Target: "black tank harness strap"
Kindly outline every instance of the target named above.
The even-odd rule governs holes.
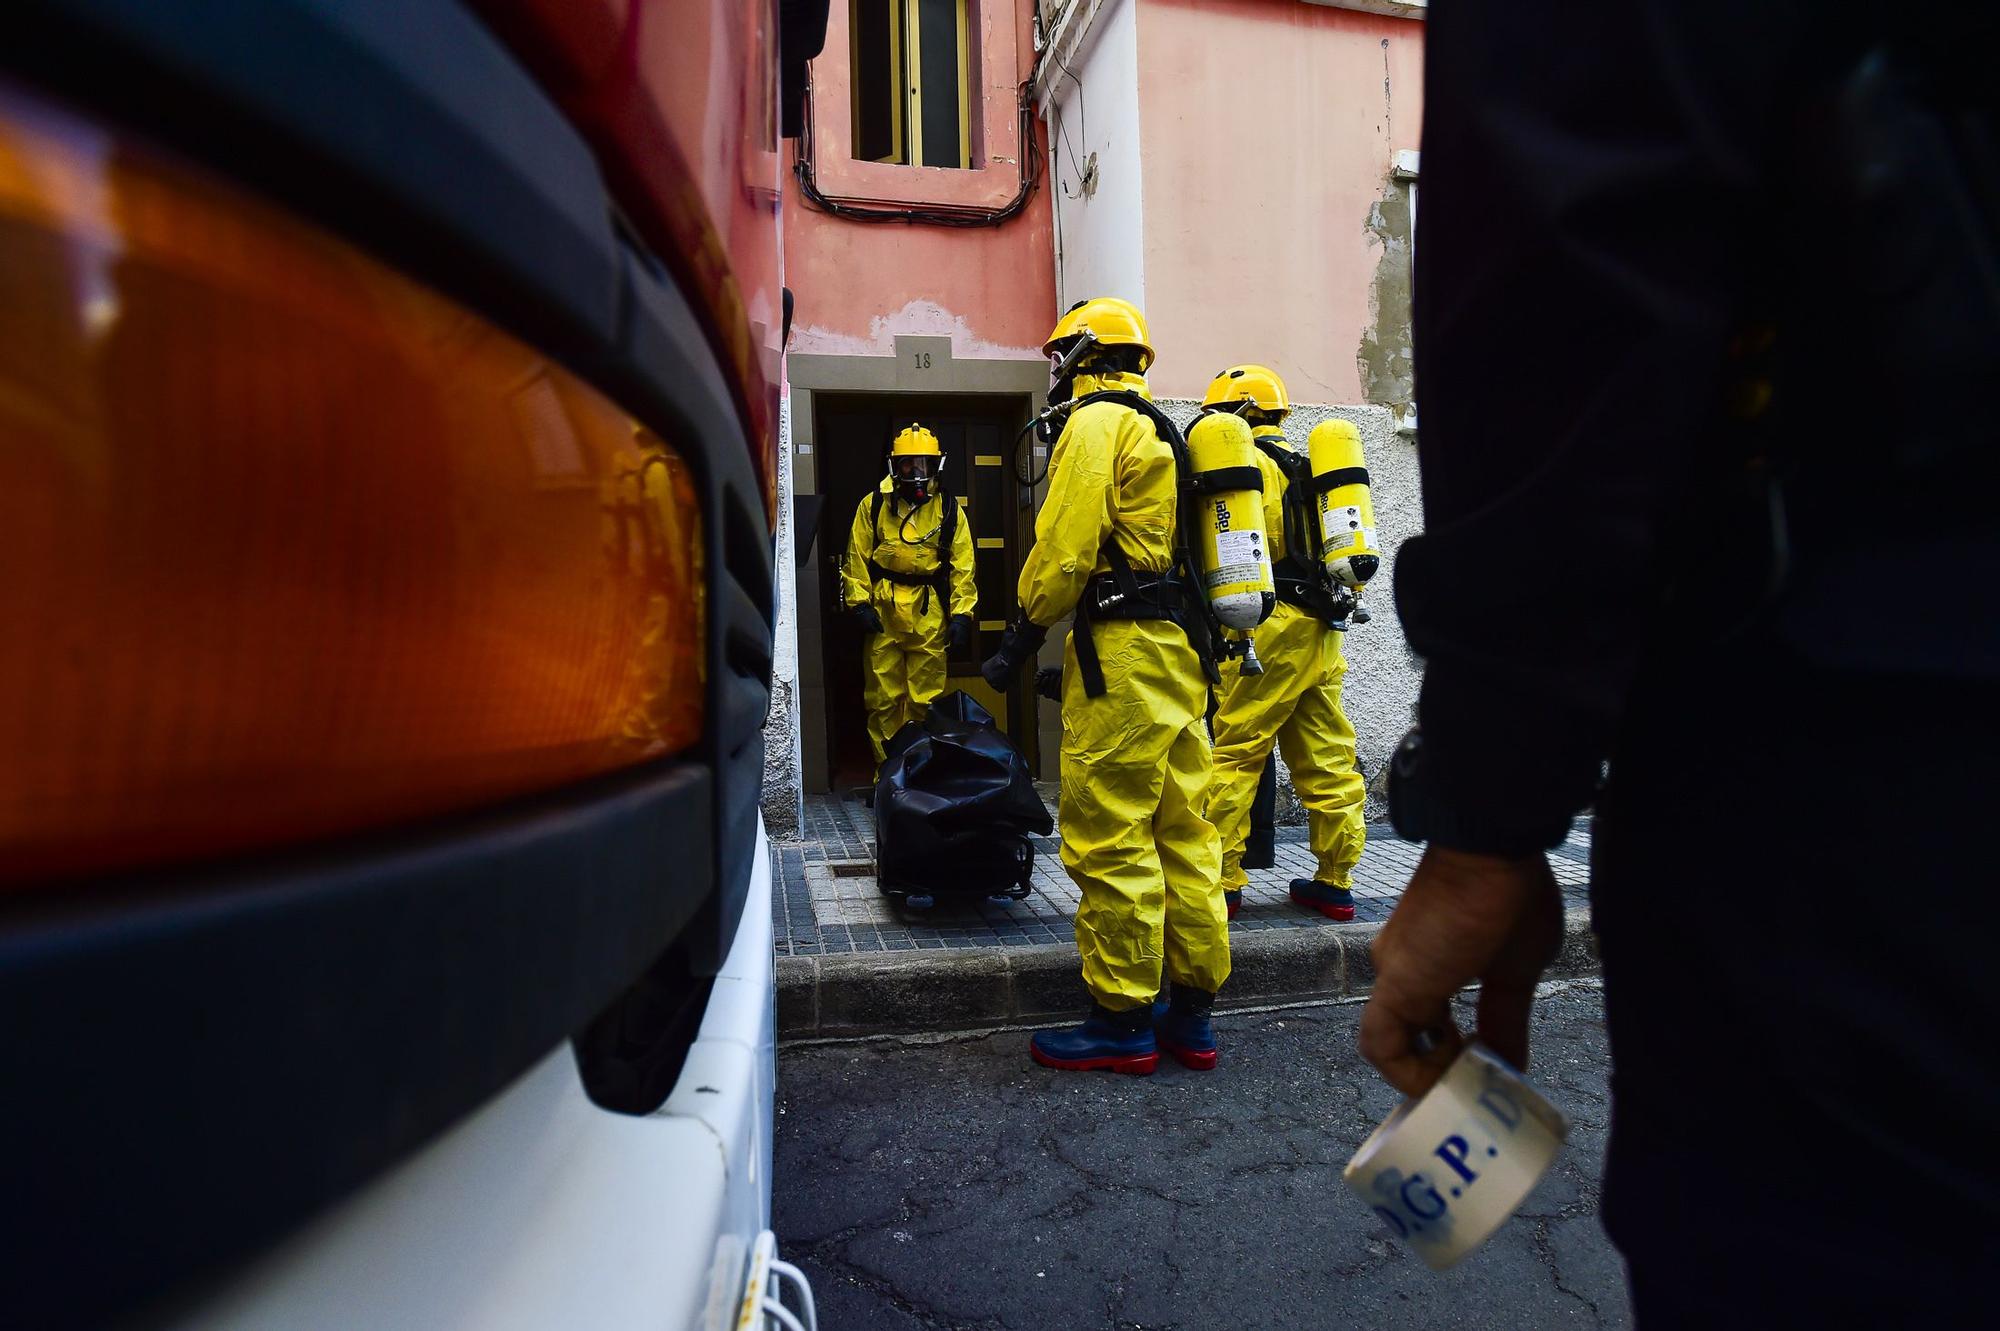
[[[1352,595],[1343,595],[1329,588],[1323,579],[1301,575],[1297,566],[1285,567],[1290,561],[1286,560],[1273,567],[1274,585],[1278,600],[1304,611],[1335,629],[1342,629],[1353,610]]]
[[[1371,483],[1367,467],[1356,466],[1337,469],[1322,476],[1311,478],[1309,488],[1314,495],[1322,494],[1343,486],[1354,484],[1367,485]]]
[[[1287,487],[1282,506],[1286,560],[1293,557],[1318,559],[1319,543],[1313,529],[1311,506],[1303,502],[1304,492],[1300,488],[1302,481],[1309,485],[1308,463],[1280,439],[1275,442],[1268,436],[1256,439],[1257,447],[1276,464],[1285,478]]]
[[[1307,460],[1285,445],[1268,437],[1256,439],[1257,446],[1280,468],[1288,483],[1283,504],[1285,555],[1273,563],[1274,586],[1278,599],[1334,626],[1342,625],[1351,611],[1331,589],[1320,562],[1323,546],[1316,515],[1315,497],[1336,485],[1367,481],[1366,468],[1345,468],[1322,478],[1311,477]]]
[[[1091,578],[1075,609],[1072,637],[1086,697],[1103,696],[1106,685],[1090,626],[1094,619],[1167,619],[1182,629],[1199,660],[1207,683],[1212,687],[1221,682],[1217,663],[1223,634],[1205,597],[1200,592],[1189,544],[1189,497],[1214,485],[1198,483],[1179,427],[1150,400],[1130,390],[1113,389],[1087,394],[1071,403],[1071,411],[1096,402],[1115,402],[1147,418],[1174,455],[1179,501],[1176,505],[1172,569],[1166,574],[1138,573],[1113,539],[1100,548],[1100,557],[1113,571]],[[1242,480],[1233,469],[1225,469],[1225,480]],[[1261,490],[1261,472],[1255,483]]]
[[[948,610],[950,603],[951,556],[958,514],[958,504],[954,497],[940,487],[937,493],[944,505],[939,529],[939,567],[936,573],[928,575],[908,573],[887,569],[876,561],[871,553],[865,560],[872,581],[885,581],[898,585],[924,588],[924,594],[920,602],[919,613],[928,613],[932,588],[936,588],[941,604]],[[887,494],[878,488],[872,493],[871,530],[879,544],[880,538],[879,520]]]
[[[1188,487],[1195,493],[1215,493],[1233,491],[1253,491],[1261,493],[1263,489],[1263,474],[1260,468],[1252,465],[1248,466],[1220,468],[1200,473],[1193,477]]]
[[[1073,638],[1079,673],[1087,697],[1101,697],[1107,689],[1091,626],[1098,622],[1117,619],[1162,619],[1185,629],[1182,610],[1185,586],[1171,573],[1138,572],[1115,540],[1103,546],[1103,556],[1112,567],[1111,573],[1094,576],[1087,582],[1074,612]]]

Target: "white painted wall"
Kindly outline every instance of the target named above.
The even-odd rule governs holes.
[[[1103,0],[1075,57],[1046,72],[1050,94],[1045,110],[1051,154],[1049,178],[1056,223],[1056,290],[1058,311],[1097,295],[1118,296],[1145,307],[1139,102],[1139,57],[1136,0]]]

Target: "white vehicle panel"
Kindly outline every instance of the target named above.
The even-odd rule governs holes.
[[[768,1224],[774,1084],[772,917],[768,847],[761,841],[737,934],[675,1088],[660,1111],[642,1118],[607,1112],[586,1098],[569,1045],[557,1048],[500,1095],[418,1154],[316,1220],[183,1313],[178,1324],[190,1328],[402,1329],[682,1328],[723,1331],[736,1325],[752,1245]]]

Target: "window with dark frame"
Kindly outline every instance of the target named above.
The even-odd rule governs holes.
[[[970,167],[970,0],[853,0],[850,21],[853,153],[857,159],[886,163],[966,169]]]

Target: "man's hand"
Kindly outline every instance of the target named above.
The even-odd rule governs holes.
[[[851,612],[865,636],[871,636],[882,633],[885,628],[878,612],[872,604],[864,602],[853,607]]]
[[[1560,946],[1563,924],[1560,893],[1544,855],[1510,859],[1433,847],[1428,847],[1399,904],[1371,947],[1377,980],[1360,1025],[1359,1050],[1397,1090],[1414,1097],[1428,1089],[1451,1063],[1463,1041],[1449,1014],[1451,997],[1474,980],[1482,984],[1478,1002],[1478,1038],[1515,1066],[1527,1067],[1529,1017],[1536,982]]]
[[[949,651],[962,651],[970,644],[975,626],[973,618],[969,615],[951,615],[947,627],[947,639]]]

